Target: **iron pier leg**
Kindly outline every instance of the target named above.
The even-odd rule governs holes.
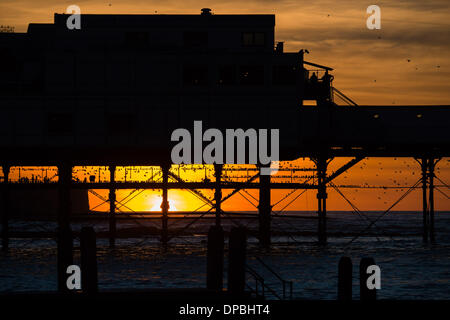
[[[246,270],[246,254],[247,238],[246,229],[241,227],[236,228],[232,228],[230,232],[229,239],[228,271],[228,292],[234,296],[238,296],[244,293],[246,280],[245,278]]]
[[[261,246],[266,248],[270,246],[271,242],[271,200],[270,175],[260,175],[259,201],[259,241]]]
[[[423,213],[423,242],[426,243],[428,242],[428,217],[427,196],[427,174],[428,160],[424,157],[421,162],[422,176],[422,191]]]
[[[116,211],[115,213],[116,207],[116,199],[115,180],[115,176],[116,166],[115,165],[111,165],[110,167],[109,165],[110,177],[110,182],[111,186],[109,192],[109,201],[110,205],[109,220],[109,242],[110,248],[114,248],[115,246],[116,230],[116,215],[115,217]]]
[[[4,175],[3,190],[3,206],[2,221],[2,251],[7,252],[9,245],[9,221],[10,201],[9,178],[10,165],[3,165],[2,167]]]
[[[434,173],[435,163],[433,158],[429,159],[428,167],[429,173],[428,171],[429,179],[429,235],[430,241],[431,243],[435,243],[435,239],[434,220]]]
[[[326,201],[327,197],[326,188],[326,182],[327,158],[318,158],[316,161],[317,170],[318,188],[317,196],[318,202],[318,238],[319,244],[326,244],[327,240],[326,227]]]
[[[96,233],[92,227],[82,227],[80,234],[80,247],[81,273],[82,277],[81,280],[83,293],[90,295],[98,293],[98,273],[96,252]]]
[[[221,180],[223,165],[219,164],[214,164],[215,172],[216,184],[214,196],[215,198],[215,209],[216,217],[215,221],[217,227],[221,225],[221,205],[222,195],[221,184]]]
[[[72,166],[67,163],[63,163],[58,166],[59,183],[59,197],[58,228],[58,243],[57,264],[58,290],[61,292],[67,292],[68,290],[66,285],[67,275],[66,271],[68,266],[73,264],[73,241],[72,232],[70,226],[71,204],[70,186],[72,178]]]
[[[169,208],[168,193],[168,175],[170,167],[171,166],[165,165],[161,167],[163,176],[162,202],[161,206],[162,212],[162,229],[161,242],[165,245],[167,244],[168,240],[168,212]]]
[[[59,184],[59,202],[58,223],[59,227],[62,227],[70,225],[71,203],[70,186],[72,178],[72,167],[69,163],[65,163],[58,166]]]
[[[223,287],[223,280],[224,258],[224,235],[222,227],[217,225],[215,226],[211,226],[208,233],[207,252],[207,289],[214,290],[222,291]]]

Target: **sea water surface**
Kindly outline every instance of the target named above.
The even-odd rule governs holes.
[[[260,248],[255,238],[248,238],[247,263],[265,278],[265,282],[280,296],[283,292],[281,282],[260,263],[259,259],[276,271],[282,278],[293,283],[293,299],[336,299],[338,262],[341,256],[351,256],[353,263],[353,299],[359,299],[359,260],[364,257],[373,257],[381,270],[381,288],[377,293],[378,299],[450,299],[450,212],[437,212],[435,220],[436,228],[436,244],[422,244],[422,214],[418,212],[392,212],[381,217],[378,222],[367,231],[368,224],[378,218],[382,213],[368,213],[366,218],[350,212],[328,212],[328,244],[320,247],[316,241],[317,220],[314,213],[291,212],[272,219],[273,244],[270,250]],[[115,250],[108,248],[108,239],[97,239],[97,245],[99,289],[195,288],[206,286],[206,232],[215,220],[202,220],[189,227],[190,234],[172,239],[165,250],[157,237],[118,239]],[[0,292],[47,291],[56,290],[56,242],[51,239],[12,239],[9,253],[0,253]],[[47,230],[56,228],[55,224],[47,222],[12,222],[11,230]],[[243,225],[253,230],[257,230],[257,220],[223,220],[224,231],[229,231],[233,225]],[[118,228],[140,225],[157,226],[160,221],[119,222]],[[98,231],[107,230],[107,223],[72,223],[74,230],[90,224]],[[169,221],[179,226],[187,225],[192,219]],[[225,272],[224,283],[226,287],[227,248],[225,248]],[[75,250],[75,264],[80,262],[79,251]],[[254,286],[250,276],[247,284]],[[287,230],[291,234],[283,235]],[[295,219],[288,216],[295,215]]]

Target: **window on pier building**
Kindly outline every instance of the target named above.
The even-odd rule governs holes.
[[[49,115],[48,113],[47,123],[48,133],[54,135],[64,135],[71,134],[73,125],[72,120],[72,115],[67,113],[50,113]]]
[[[222,65],[224,66],[219,66],[218,73],[218,83],[221,85],[236,84],[236,67],[233,65]]]
[[[297,74],[297,70],[295,66],[283,65],[274,65],[272,71],[272,80],[273,84],[280,85],[294,85],[296,84]]]
[[[206,85],[208,82],[208,67],[205,65],[186,65],[188,66],[183,66],[183,84],[186,85]]]
[[[245,46],[264,46],[265,44],[265,33],[263,32],[243,32],[242,35],[242,45]]]
[[[208,33],[204,31],[188,31],[183,33],[183,45],[186,47],[196,47],[207,46],[208,44]]]
[[[263,85],[264,83],[264,66],[262,65],[248,65],[246,66],[240,66],[239,71],[239,83],[245,85]]]

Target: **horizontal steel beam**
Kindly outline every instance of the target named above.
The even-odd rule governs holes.
[[[70,183],[70,189],[162,189],[166,186],[161,182],[119,182],[111,183],[107,182],[101,183],[78,183]],[[168,189],[215,189],[218,185],[214,182],[170,182],[166,184]],[[50,189],[59,187],[59,183],[13,183],[8,183],[9,189]],[[270,185],[271,189],[317,189],[316,185],[301,183],[271,183]],[[219,185],[224,189],[260,189],[260,183],[237,182],[223,182]],[[3,184],[0,189],[4,187]]]

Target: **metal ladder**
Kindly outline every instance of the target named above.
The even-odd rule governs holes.
[[[255,269],[246,264],[246,271],[247,275],[251,277],[250,281],[246,281],[246,287],[251,293],[257,297],[272,299],[285,300],[292,300],[293,292],[293,285],[292,281],[285,280],[276,272],[262,260],[258,257],[255,257],[262,267],[271,274],[278,280],[282,288],[281,294],[274,289]],[[252,281],[254,283],[254,287],[251,286]]]

